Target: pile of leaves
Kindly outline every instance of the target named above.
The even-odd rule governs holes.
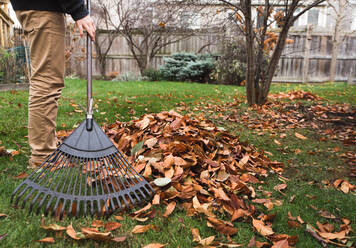
[[[272,231],[271,222],[274,216],[268,216],[258,212],[253,204],[249,203],[248,199],[254,199],[256,195],[253,185],[264,182],[262,181],[270,172],[279,173],[283,171],[283,164],[272,161],[254,147],[241,143],[238,138],[226,132],[201,116],[193,118],[172,111],[146,115],[140,119],[127,123],[116,122],[115,124],[105,127],[105,132],[119,149],[128,155],[137,170],[149,181],[161,178],[169,179],[166,184],[156,188],[156,194],[150,204],[133,215],[140,220],[145,220],[153,215],[152,205],[164,204],[168,205],[163,216],[168,217],[174,210],[177,204],[181,204],[189,216],[201,214],[207,218],[208,226],[215,228],[220,233],[230,236],[239,232],[232,223],[238,219],[250,222],[260,234],[270,239],[274,244],[284,240],[292,246],[296,243],[298,237],[291,237],[285,234],[276,234]],[[270,210],[275,205],[281,205],[279,201],[265,200],[265,204]],[[202,245],[208,241],[202,238],[194,231],[193,233],[194,239]],[[230,216],[230,221],[225,221],[218,217],[222,214]],[[211,240],[209,245],[213,245],[213,237]],[[280,191],[286,187],[280,187]]]
[[[310,92],[302,91],[304,90],[300,90],[296,91],[291,91],[287,93],[279,92],[281,93],[275,94],[271,94],[267,97],[272,100],[281,99],[297,100],[301,100],[316,101],[322,100],[324,99]]]

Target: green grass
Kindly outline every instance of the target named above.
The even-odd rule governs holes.
[[[309,129],[287,131],[287,139],[281,139],[283,150],[273,142],[273,137],[268,134],[261,136],[246,128],[240,123],[233,123],[220,120],[214,120],[221,126],[257,147],[273,154],[272,159],[285,163],[286,169],[284,176],[289,179],[285,197],[272,189],[282,181],[276,176],[269,177],[257,192],[257,198],[265,198],[262,194],[262,190],[272,191],[272,198],[283,200],[283,205],[270,210],[277,215],[273,224],[274,232],[300,236],[296,247],[320,247],[319,243],[304,231],[306,226],[292,229],[288,227],[288,211],[294,216],[300,215],[303,220],[315,226],[316,221],[324,222],[329,220],[319,216],[309,205],[329,211],[336,216],[351,219],[353,230],[356,230],[356,197],[351,194],[344,194],[323,184],[322,180],[333,180],[337,178],[348,178],[345,162],[330,150],[336,147],[341,149],[338,154],[348,151],[356,152],[354,147],[344,147],[342,143],[333,141],[318,142],[320,135]],[[0,157],[0,212],[9,216],[0,220],[0,235],[7,233],[7,237],[0,241],[0,247],[44,247],[45,245],[34,242],[47,236],[55,237],[56,242],[52,247],[111,247],[112,244],[100,243],[93,241],[73,241],[64,234],[60,238],[53,233],[40,229],[41,216],[29,214],[24,210],[13,208],[9,203],[11,193],[20,181],[12,178],[20,173],[26,171],[27,163],[30,152],[26,139],[27,105],[28,92],[24,91],[0,92],[0,146],[21,151],[20,155],[15,156],[12,160],[5,156]],[[244,93],[244,87],[172,82],[116,82],[94,81],[94,107],[99,111],[94,114],[99,124],[112,123],[117,119],[127,121],[145,114],[180,108],[187,106],[191,109],[208,101],[218,104],[230,101],[236,96],[241,97]],[[157,207],[157,217],[145,224],[155,224],[161,231],[151,230],[143,234],[130,235],[130,231],[136,225],[141,223],[132,220],[127,214],[123,214],[122,227],[113,233],[117,235],[128,234],[128,240],[116,247],[141,247],[147,244],[156,242],[170,244],[166,247],[193,247],[191,228],[198,228],[203,239],[214,234],[217,240],[226,241],[226,238],[206,226],[206,220],[203,216],[187,217],[184,210],[178,207],[169,218],[162,217],[165,208]],[[76,113],[72,104],[86,105],[86,90],[84,80],[66,80],[66,86],[59,104],[58,129],[71,129],[85,118],[83,113]],[[271,93],[299,90],[310,91],[328,100],[330,104],[337,103],[350,103],[355,107],[356,88],[342,83],[330,83],[326,84],[301,85],[293,84],[273,84]],[[232,239],[246,246],[253,235],[262,242],[264,238],[255,233],[249,221],[235,222],[240,231]],[[65,226],[72,222],[75,229],[80,232],[79,227],[90,225],[92,218],[71,219],[60,222],[46,217],[46,223],[56,223]],[[308,137],[308,142],[304,142],[293,136],[294,131],[298,132]],[[268,213],[262,205],[256,207],[261,211]],[[301,154],[294,154],[295,149],[301,149]],[[241,110],[246,111],[246,105],[241,104]],[[315,151],[311,156],[308,151]],[[306,195],[313,196],[310,200]],[[290,202],[292,195],[294,200]],[[208,111],[203,113],[209,115]]]

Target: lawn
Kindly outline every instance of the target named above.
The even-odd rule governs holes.
[[[354,145],[347,146],[339,140],[323,139],[323,133],[309,127],[281,130],[277,128],[261,131],[241,121],[241,112],[258,119],[258,112],[247,107],[244,101],[244,87],[174,82],[116,82],[94,81],[94,96],[95,118],[100,125],[113,123],[117,120],[127,122],[148,113],[155,113],[173,109],[182,113],[202,114],[213,121],[216,125],[225,129],[261,150],[267,151],[271,160],[276,160],[285,164],[284,176],[272,175],[265,179],[263,184],[257,186],[256,197],[261,199],[263,191],[272,192],[271,198],[283,201],[282,206],[276,206],[269,211],[261,205],[256,207],[262,212],[276,215],[272,227],[275,232],[299,236],[297,247],[322,247],[318,241],[305,231],[305,223],[293,228],[288,221],[288,211],[294,216],[298,216],[315,227],[317,222],[333,224],[338,231],[342,218],[350,219],[352,228],[356,231],[356,197],[354,191],[346,194],[329,185],[337,179],[345,179],[355,185],[355,177],[350,176],[350,165],[342,158],[343,154],[355,154],[356,150]],[[66,235],[40,229],[41,216],[30,214],[25,210],[13,208],[9,202],[11,193],[20,181],[13,178],[23,172],[27,172],[27,162],[30,155],[26,137],[27,107],[28,92],[24,91],[0,92],[0,146],[21,152],[14,157],[0,156],[0,178],[2,185],[0,189],[0,213],[7,215],[0,218],[0,235],[7,234],[5,238],[0,238],[0,247],[41,247],[46,245],[33,241],[48,237],[54,237],[56,241],[52,247],[109,247],[113,244],[93,241],[74,241]],[[161,231],[151,230],[142,234],[130,234],[131,229],[142,223],[131,219],[128,214],[116,213],[123,216],[122,227],[113,232],[117,235],[128,235],[127,240],[121,244],[114,244],[118,247],[142,247],[151,243],[169,244],[166,247],[193,247],[197,245],[193,240],[191,228],[198,228],[203,239],[215,234],[217,240],[227,242],[226,238],[207,226],[204,216],[187,217],[184,209],[179,207],[167,218],[163,218],[164,207],[158,207],[158,215],[146,224],[153,224]],[[341,83],[307,85],[295,84],[272,84],[271,93],[286,92],[298,90],[309,91],[324,99],[321,104],[335,105],[347,103],[356,109],[356,87]],[[86,99],[85,81],[74,79],[68,79],[60,101],[57,125],[59,130],[72,129],[83,120],[84,116],[77,104],[85,105]],[[267,240],[254,230],[250,222],[237,220],[234,225],[240,231],[230,238],[246,247],[253,236],[260,242]],[[74,227],[89,226],[94,218],[68,219],[60,221],[45,217],[46,223],[56,223],[66,227],[72,222]],[[282,103],[292,105],[296,102],[306,107],[311,106],[313,101],[295,100],[291,101],[287,99]],[[273,189],[282,182],[287,184],[287,188],[281,193]],[[220,117],[213,106],[222,106]],[[295,136],[295,131],[308,139],[303,140]],[[356,233],[350,233],[350,240],[355,241]],[[335,218],[331,218],[320,212],[332,214]],[[223,117],[239,115],[234,119]],[[239,102],[234,106],[231,102]]]

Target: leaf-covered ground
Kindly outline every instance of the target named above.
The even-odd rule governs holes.
[[[0,207],[0,245],[6,247],[36,247],[49,242],[55,247],[74,246],[90,247],[95,246],[144,247],[191,247],[196,246],[267,247],[332,247],[336,245],[351,247],[355,240],[355,191],[355,88],[344,84],[302,85],[273,84],[270,102],[262,108],[247,108],[242,87],[163,82],[155,83],[135,82],[129,83],[95,82],[95,100],[96,118],[114,141],[129,157],[138,170],[150,181],[165,176],[173,181],[166,186],[158,189],[152,202],[143,208],[126,213],[116,213],[107,220],[100,221],[95,218],[86,218],[61,221],[34,215],[28,215],[25,210],[13,209],[9,202],[12,190],[30,172],[26,170],[29,149],[26,143],[26,92],[10,92],[0,93],[0,114],[7,117],[0,120],[0,177],[2,181]],[[59,134],[64,135],[78,124],[83,117],[79,105],[85,102],[83,81],[69,79],[61,101],[58,124]]]

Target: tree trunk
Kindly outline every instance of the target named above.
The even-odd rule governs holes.
[[[262,105],[266,103],[271,84],[281,56],[284,49],[289,29],[292,25],[287,23],[281,31],[279,35],[277,43],[271,59],[269,63],[265,79],[263,83],[260,88],[260,92],[259,97],[257,104]]]
[[[332,39],[332,54],[330,68],[330,76],[329,80],[330,82],[334,82],[335,81],[336,69],[338,53],[339,46],[340,40],[340,27],[341,23],[340,18],[340,13],[338,13],[335,22],[334,33]],[[339,11],[341,11],[340,9],[341,5],[340,7],[341,4],[339,2]],[[342,0],[338,0],[340,1]]]
[[[257,103],[256,95],[255,78],[255,51],[254,46],[255,44],[253,28],[253,24],[251,12],[251,1],[249,0],[245,0],[242,5],[245,12],[245,22],[246,34],[246,38],[245,43],[246,41],[247,63],[246,88],[246,92],[247,100],[249,106],[253,105]]]

